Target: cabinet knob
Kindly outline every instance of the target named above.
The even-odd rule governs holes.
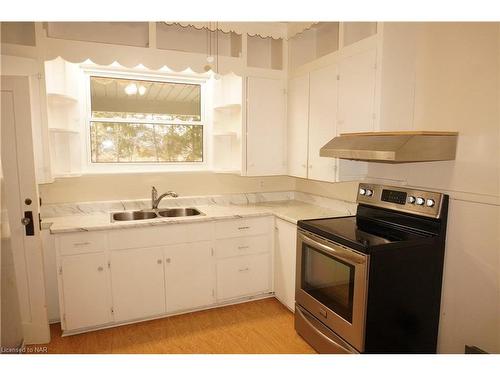
[[[103,267],[101,266],[100,265],[97,269],[99,272],[103,271]]]
[[[160,259],[158,259],[157,262],[157,264],[162,264],[162,260]]]
[[[171,259],[170,258],[166,258],[166,263],[171,263]]]

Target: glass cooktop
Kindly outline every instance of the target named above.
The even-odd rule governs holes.
[[[322,219],[306,220],[299,221],[298,226],[311,232],[336,242],[341,242],[348,246],[356,245],[363,248],[372,247],[397,242],[413,240],[428,237],[425,235],[402,230],[367,219],[357,216],[350,216],[348,217],[342,217]]]

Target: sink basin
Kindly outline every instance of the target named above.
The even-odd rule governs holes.
[[[165,217],[182,217],[191,216],[204,215],[202,212],[195,208],[172,208],[168,209],[163,209],[155,211],[151,210],[130,211],[118,212],[111,214],[111,222],[120,221],[133,221],[140,220],[153,219]]]
[[[114,213],[112,215],[112,220],[115,221],[121,221],[142,220],[156,218],[158,217],[156,213],[152,211],[130,211],[126,212],[122,212]]]
[[[190,216],[194,216],[202,214],[200,211],[195,208],[173,208],[171,209],[166,209],[158,211],[158,215],[162,217],[177,217]]]

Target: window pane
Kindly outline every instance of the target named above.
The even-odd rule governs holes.
[[[93,118],[111,118],[172,121],[201,121],[201,86],[193,84],[147,81],[101,77],[91,77],[91,109]]]
[[[155,124],[116,123],[98,122],[91,122],[91,162],[96,163],[126,163],[149,162],[155,163],[168,162],[203,162],[203,125],[183,125],[175,124],[171,125]]]

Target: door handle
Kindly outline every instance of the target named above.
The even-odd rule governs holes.
[[[25,226],[25,235],[28,236],[34,236],[34,228],[33,215],[32,211],[24,211],[24,216],[21,220],[21,224]]]

